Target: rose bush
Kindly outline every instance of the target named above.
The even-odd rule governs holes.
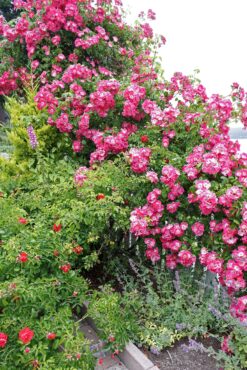
[[[1,160],[3,188],[10,199],[17,190],[18,203],[24,211],[18,217],[30,215],[28,240],[20,230],[20,239],[13,239],[13,230],[22,225],[8,225],[4,231],[4,274],[12,271],[17,259],[19,268],[28,270],[28,282],[42,271],[43,277],[56,266],[59,279],[73,278],[75,270],[84,264],[92,266],[99,257],[105,263],[116,254],[132,255],[135,247],[142,251],[144,265],[147,257],[153,264],[164,258],[168,269],[197,267],[199,264],[216,275],[220,283],[226,288],[232,299],[231,314],[246,325],[247,220],[246,213],[247,155],[240,152],[239,144],[229,139],[229,121],[240,119],[247,126],[247,94],[237,83],[233,83],[229,96],[209,95],[195,76],[186,77],[177,72],[170,81],[163,80],[163,74],[155,56],[157,48],[165,41],[164,37],[156,37],[148,23],[142,18],[133,26],[126,25],[120,0],[74,0],[52,1],[14,0],[15,7],[22,13],[12,26],[0,17],[1,52],[2,58],[0,69],[0,95],[11,95],[6,101],[13,120],[13,127],[8,137],[14,147],[10,161]],[[52,197],[35,191],[37,176],[44,191],[48,191],[46,183],[47,178],[54,191]],[[71,243],[75,258],[70,258],[72,248],[64,247],[59,263],[52,259],[62,253],[54,242]],[[49,252],[45,259],[39,258],[45,240]],[[86,251],[85,260],[81,260],[77,244]],[[39,244],[30,236],[39,234]],[[67,190],[61,177],[70,184]],[[28,200],[25,191],[34,194]],[[30,181],[31,188],[25,187],[25,181]],[[148,18],[153,19],[155,14],[148,12]],[[36,173],[30,179],[28,171]],[[69,176],[61,174],[61,167]],[[32,262],[32,272],[27,266]]]
[[[1,368],[6,369],[18,368],[22,366],[39,367],[50,369],[65,368],[75,368],[91,369],[95,361],[89,348],[89,344],[85,339],[76,320],[76,315],[80,313],[81,307],[87,296],[88,286],[80,271],[91,266],[97,257],[91,253],[78,254],[82,249],[79,245],[83,239],[79,239],[80,228],[77,232],[64,222],[62,212],[69,212],[69,204],[72,205],[76,192],[73,188],[73,169],[68,170],[67,175],[71,182],[65,180],[64,166],[66,162],[60,163],[56,162],[56,174],[54,179],[54,166],[50,167],[43,162],[42,169],[38,166],[27,175],[19,178],[12,177],[14,190],[13,192],[6,182],[0,199],[1,211],[0,231],[1,241],[0,263],[1,267],[1,286],[0,290],[1,324],[0,345],[3,350],[0,354]],[[61,225],[57,218],[57,211],[61,211]],[[61,200],[66,205],[66,209],[59,208]],[[60,192],[66,196],[63,200],[57,196]],[[66,192],[70,186],[72,193]],[[73,265],[73,271],[67,267]],[[64,233],[66,227],[68,234]]]

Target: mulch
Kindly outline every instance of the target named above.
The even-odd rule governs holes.
[[[219,370],[224,368],[218,364],[215,359],[204,352],[200,351],[191,350],[187,352],[184,349],[183,345],[188,345],[188,339],[184,339],[177,342],[174,346],[163,351],[158,355],[153,354],[149,351],[145,351],[146,354],[153,363],[161,370]],[[216,340],[210,339],[203,339],[201,340],[197,340],[197,342],[202,343],[206,347],[212,346],[215,349],[219,349],[219,344]]]

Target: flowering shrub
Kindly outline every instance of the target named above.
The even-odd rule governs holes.
[[[63,0],[39,1],[27,0],[14,0],[15,8],[21,11],[21,15],[12,26],[0,17],[1,52],[3,56],[0,71],[0,95],[13,95],[8,101],[10,109],[17,112],[13,119],[14,128],[9,137],[15,149],[11,162],[2,161],[6,183],[7,174],[17,176],[17,169],[24,171],[39,168],[38,172],[42,179],[41,184],[45,187],[45,177],[60,182],[56,164],[61,161],[74,180],[74,188],[69,188],[70,213],[63,204],[64,194],[55,187],[56,206],[52,206],[54,198],[47,200],[49,207],[40,209],[41,196],[33,199],[36,208],[25,198],[24,210],[32,210],[37,218],[42,209],[40,233],[47,240],[48,223],[54,239],[65,238],[68,243],[74,241],[95,254],[89,255],[88,266],[94,264],[101,252],[103,261],[110,254],[123,252],[128,254],[136,244],[145,257],[154,264],[164,259],[166,268],[173,270],[182,267],[197,269],[199,264],[215,274],[232,298],[231,313],[245,325],[247,320],[245,298],[247,262],[247,219],[246,214],[247,156],[239,151],[239,144],[229,139],[229,121],[239,119],[247,126],[247,94],[237,83],[233,83],[230,95],[226,98],[216,95],[208,96],[206,90],[194,76],[187,77],[178,72],[169,81],[165,81],[153,53],[166,40],[162,37],[154,37],[151,26],[142,18],[133,28],[127,25],[122,14],[121,1]],[[30,264],[29,252],[35,253],[36,243],[30,243],[30,251],[18,246],[13,257],[11,246],[12,231],[8,231],[8,248],[6,263],[20,263],[23,269]],[[73,274],[79,263],[63,257],[55,272],[64,278]],[[47,158],[53,161],[52,170],[41,175],[40,167],[46,164]],[[37,274],[43,261],[37,258],[33,267]],[[79,247],[73,244],[75,259],[80,257]],[[149,11],[148,18],[153,19],[154,13]],[[32,230],[31,220],[26,226]],[[40,244],[36,252],[39,257]],[[54,249],[54,256],[60,252]]]
[[[95,255],[87,252],[87,248],[79,245],[82,241],[79,237],[80,229],[76,232],[65,221],[66,217],[61,214],[67,212],[73,201],[72,192],[76,198],[76,192],[73,188],[72,169],[67,176],[70,180],[71,193],[65,201],[69,184],[62,178],[61,173],[65,176],[64,168],[65,162],[56,162],[56,175],[54,179],[54,169],[42,163],[42,169],[38,166],[35,171],[16,180],[15,187],[15,194],[8,196],[9,188],[5,188],[0,199],[2,216],[0,221],[1,251],[0,255],[1,271],[0,305],[1,309],[0,357],[1,367],[7,369],[18,363],[18,366],[40,367],[49,369],[66,368],[70,367],[75,368],[92,369],[94,362],[88,343],[83,336],[74,317],[79,313],[87,295],[88,285],[81,275],[80,270],[89,268],[95,260]],[[64,192],[64,202],[67,210],[59,208],[61,199],[56,196]],[[56,217],[61,217],[61,222]]]

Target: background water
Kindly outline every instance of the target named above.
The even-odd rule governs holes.
[[[238,140],[239,143],[241,148],[241,151],[247,153],[247,129],[243,129],[243,125],[240,123],[232,123],[230,126],[230,136],[233,141]]]

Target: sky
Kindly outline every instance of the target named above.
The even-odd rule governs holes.
[[[156,33],[162,34],[166,37],[167,41],[166,45],[160,49],[166,78],[170,78],[174,72],[178,71],[188,75],[193,73],[194,69],[199,69],[200,73],[199,77],[209,93],[219,93],[226,96],[229,93],[232,82],[238,82],[247,89],[247,26],[246,22],[247,6],[247,0],[127,0],[123,0],[124,5],[128,6],[132,13],[131,20],[136,19],[141,10],[146,11],[151,8],[156,14],[156,20],[150,22]]]
[[[195,69],[200,69],[199,77],[202,83],[206,88],[209,95],[216,93],[226,96],[230,93],[230,87],[233,82],[237,82],[247,91],[247,24],[246,20],[247,10],[247,0],[122,0],[124,5],[128,9],[130,13],[128,17],[129,22],[134,22],[140,12],[152,9],[156,14],[156,21],[149,21],[153,28],[155,33],[165,35],[167,42],[159,51],[162,58],[162,63],[165,73],[165,78],[168,79],[176,72],[181,72],[186,75],[192,74]],[[242,151],[247,152],[247,139],[239,140]],[[233,126],[242,128],[242,124],[239,122]],[[247,135],[247,131],[242,130],[242,134]]]

